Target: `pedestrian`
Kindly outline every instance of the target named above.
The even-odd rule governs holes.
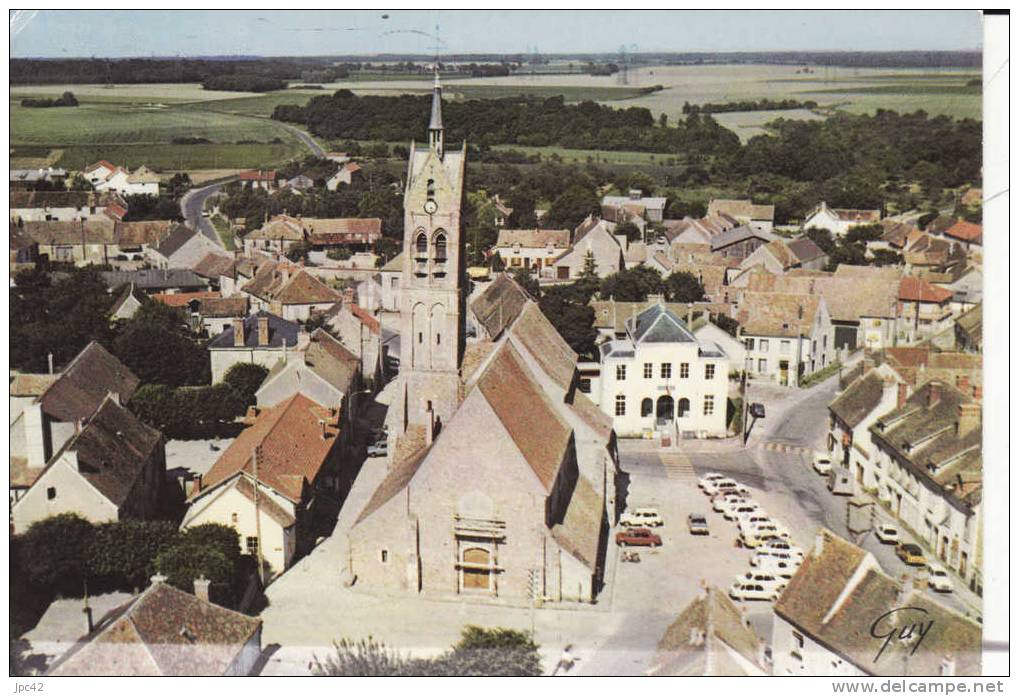
[[[556,671],[560,669],[565,672],[569,671],[574,666],[575,660],[571,652],[572,645],[568,644],[563,649]]]

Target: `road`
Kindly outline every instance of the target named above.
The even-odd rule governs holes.
[[[301,140],[304,145],[310,150],[315,157],[321,158],[325,157],[325,152],[321,146],[305,131],[301,129],[291,125],[283,123],[278,124],[292,133]]]
[[[222,247],[222,242],[208,218],[201,215],[206,200],[220,191],[224,183],[219,183],[199,188],[190,190],[181,198],[181,211],[185,221],[191,229],[196,229]]]

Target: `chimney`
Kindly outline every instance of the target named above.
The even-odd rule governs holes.
[[[260,316],[258,319],[258,346],[269,346],[269,332],[268,317],[264,316]]]
[[[692,303],[687,303],[687,325],[688,327],[692,326],[693,320],[693,310]]]
[[[981,405],[974,403],[963,403],[958,405],[958,416],[956,424],[956,431],[957,437],[961,438],[966,436],[974,430],[980,428],[981,424]]]
[[[931,382],[928,386],[928,402],[927,404],[928,408],[933,408],[941,401],[941,384],[937,382]]]
[[[326,427],[327,423],[326,419],[319,418],[320,431],[321,439],[323,440],[327,439],[327,432]]]
[[[967,375],[956,375],[956,388],[964,393],[969,392],[969,379]]]
[[[905,383],[899,383],[897,389],[897,409],[903,407],[908,397],[908,385]]]
[[[205,578],[204,573],[194,580],[194,595],[198,598],[206,602],[209,602],[209,592],[210,580]]]
[[[48,368],[49,374],[54,374],[54,361],[53,354],[49,352],[48,357]]]
[[[245,345],[244,328],[244,322],[243,318],[235,318],[232,320],[233,328],[233,345],[237,347]]]
[[[815,538],[813,553],[815,557],[820,556],[824,549],[825,541],[823,533],[818,533]]]

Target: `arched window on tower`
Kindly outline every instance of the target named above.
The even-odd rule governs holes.
[[[416,257],[423,258],[427,257],[428,243],[426,232],[422,231],[416,236]]]
[[[435,237],[434,241],[435,251],[435,261],[439,263],[444,263],[447,258],[447,239],[444,232],[439,232]]]

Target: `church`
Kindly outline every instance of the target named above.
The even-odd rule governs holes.
[[[401,368],[387,417],[391,441],[389,471],[350,529],[349,577],[363,590],[516,602],[595,602],[602,583],[609,526],[616,521],[618,456],[611,419],[578,389],[577,356],[545,318],[534,299],[504,274],[469,304],[461,220],[467,147],[445,150],[441,87],[435,78],[427,145],[411,144],[405,193],[404,250],[400,281]],[[468,320],[476,336],[466,341]]]

